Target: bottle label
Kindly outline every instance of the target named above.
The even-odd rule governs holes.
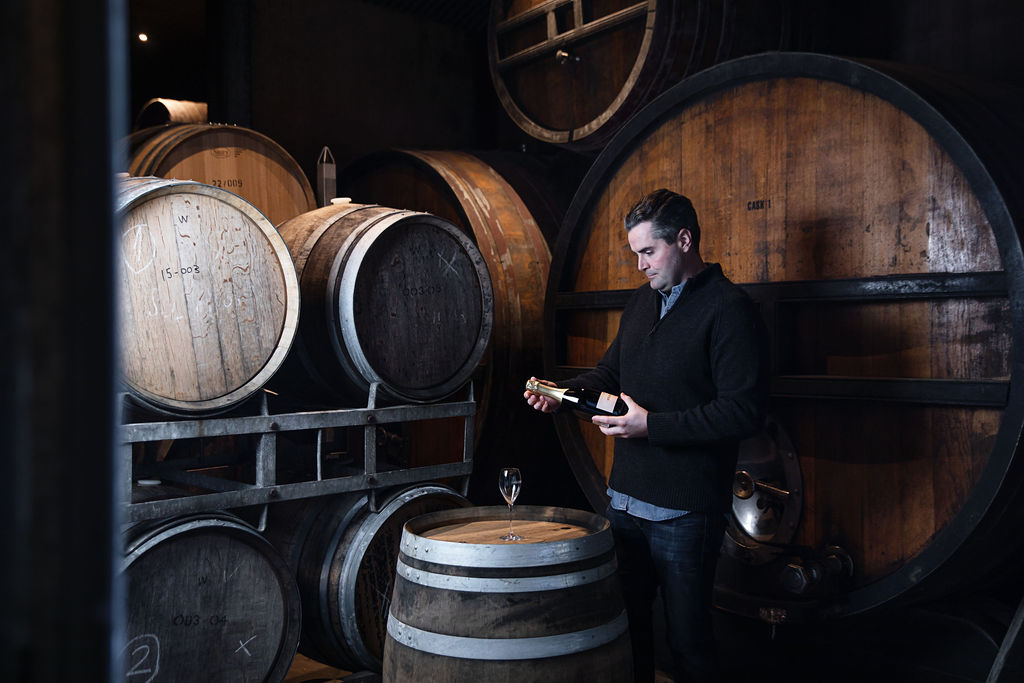
[[[617,399],[617,397],[606,392],[602,392],[596,403],[597,408],[611,414],[614,410]]]

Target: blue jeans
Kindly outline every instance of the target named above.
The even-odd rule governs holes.
[[[652,607],[657,588],[661,588],[676,683],[691,681],[716,681],[720,677],[711,619],[711,605],[715,570],[726,524],[724,514],[694,512],[666,521],[648,521],[608,507],[605,513],[612,526],[620,577],[629,620],[633,652],[635,681],[654,681],[654,641]]]

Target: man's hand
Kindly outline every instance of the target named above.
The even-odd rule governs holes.
[[[594,416],[591,421],[600,427],[602,433],[609,436],[624,438],[644,438],[648,437],[647,422],[648,411],[636,403],[631,397],[622,392],[621,397],[628,407],[628,412],[622,416]]]
[[[524,396],[528,404],[536,410],[546,413],[553,413],[559,409],[560,403],[555,399],[528,391],[524,391]],[[531,376],[530,380],[548,386],[555,387],[556,383],[546,380],[541,380]]]

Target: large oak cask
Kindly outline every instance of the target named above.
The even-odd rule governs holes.
[[[488,29],[488,53],[490,69],[497,95],[508,115],[526,133],[545,142],[563,144],[581,150],[599,150],[633,114],[679,79],[722,60],[766,50],[785,49],[789,39],[790,0],[603,0],[592,2],[577,0],[492,0]]]
[[[508,511],[503,507],[481,507],[430,513],[408,521],[403,530],[385,642],[383,677],[385,681],[427,680],[438,681],[495,680],[504,681],[632,681],[632,662],[628,626],[618,581],[609,521],[597,515],[573,509],[527,506],[516,508],[514,529],[523,539],[512,543],[499,540],[509,529]]]
[[[226,512],[181,517],[136,525],[127,532],[122,570],[127,592],[126,641],[121,651],[127,680],[150,681],[196,681],[200,680],[283,681],[291,665],[299,640],[301,616],[299,593],[294,576],[279,553],[251,526]]]
[[[622,217],[639,196],[663,186],[691,197],[703,225],[701,252],[757,300],[771,332],[772,418],[762,436],[743,445],[734,492],[734,519],[719,572],[716,598],[722,607],[774,620],[842,616],[888,603],[939,594],[977,580],[1020,552],[1009,527],[1022,481],[1017,446],[1024,420],[1018,377],[1024,318],[1024,274],[1019,232],[1022,210],[1019,102],[1006,87],[991,101],[980,89],[907,67],[796,53],[754,56],[715,66],[680,83],[634,117],[598,158],[572,203],[554,253],[546,306],[546,370],[554,380],[595,365],[614,335],[626,294],[644,282],[622,230]],[[578,478],[596,507],[604,504],[604,486],[613,461],[613,441],[569,416],[557,418],[558,431]]]
[[[226,190],[194,182],[151,178],[128,178],[121,181],[117,204],[121,222],[119,246],[119,316],[122,377],[127,391],[144,404],[158,410],[187,414],[220,411],[235,405],[260,390],[285,361],[297,330],[299,310],[299,283],[286,244],[266,217],[251,204]]]
[[[367,491],[277,504],[271,509],[266,537],[279,549],[296,575],[303,606],[303,622],[299,651],[316,660],[354,671],[367,670],[380,671],[386,632],[386,624],[403,524],[423,514],[469,506],[465,498],[446,486],[426,482],[393,492],[372,509]]]
[[[302,321],[295,349],[275,385],[296,400],[315,400],[326,403],[364,405],[371,384],[379,384],[382,398],[406,402],[427,402],[441,399],[462,388],[471,377],[486,348],[493,323],[493,289],[478,247],[451,223],[431,214],[337,200],[330,206],[307,212],[278,226],[294,258],[303,296]]]
[[[186,123],[136,131],[129,140],[132,146],[129,173],[134,176],[153,176],[192,180],[227,190],[242,197],[263,212],[274,225],[317,207],[312,187],[299,164],[281,145],[260,132],[235,125],[199,123]]]

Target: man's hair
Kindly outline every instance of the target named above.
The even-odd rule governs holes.
[[[700,229],[696,213],[691,201],[687,197],[666,189],[658,189],[646,195],[631,208],[624,218],[624,224],[627,232],[641,222],[650,221],[652,225],[652,235],[671,243],[675,241],[680,230],[684,228],[690,230],[693,247],[699,249],[700,237]]]

